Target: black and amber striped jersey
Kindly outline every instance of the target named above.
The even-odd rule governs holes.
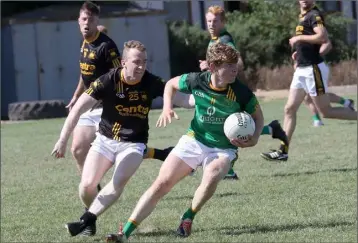
[[[89,42],[90,41],[83,40],[81,45],[80,56],[79,63],[80,61],[80,70],[82,79],[86,88],[88,88],[92,82],[102,75],[110,71],[110,69],[120,66],[120,55],[117,47],[113,40],[103,33],[98,31],[93,41]]]
[[[98,100],[102,101],[103,110],[99,127],[99,133],[109,138],[119,141],[123,141],[141,143],[147,143],[149,127],[148,122],[148,115],[151,108],[152,102],[156,97],[163,95],[165,84],[161,78],[146,71],[142,79],[134,84],[128,84],[123,80],[122,68],[116,68],[95,80],[85,92],[92,97]]]
[[[296,28],[296,35],[315,35],[314,28],[317,27],[324,27],[324,19],[319,9],[315,5],[304,13],[299,15],[299,23]],[[312,44],[305,42],[298,42],[294,48],[297,53],[297,66],[307,66],[323,62],[323,58],[320,55],[319,51],[321,45],[317,44]]]

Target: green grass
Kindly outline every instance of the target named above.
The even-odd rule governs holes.
[[[259,153],[278,146],[277,142],[266,136],[261,137],[259,144],[255,147],[241,151],[235,169],[240,175],[240,181],[223,181],[214,196],[197,215],[193,227],[192,235],[186,239],[177,238],[172,234],[178,225],[179,218],[189,205],[192,196],[201,179],[201,170],[193,177],[188,177],[179,184],[160,202],[155,210],[141,225],[131,238],[132,242],[292,242],[357,242],[357,123],[337,120],[324,120],[326,126],[314,129],[311,124],[311,116],[304,106],[299,111],[299,121],[292,143],[290,157],[288,163],[275,163],[262,160]],[[64,223],[78,219],[84,210],[78,197],[78,187],[79,179],[74,162],[68,150],[66,159],[56,160],[51,157],[50,153],[57,139],[64,120],[55,119],[2,125],[2,137],[1,150],[2,154],[1,183],[1,242],[100,242],[106,233],[116,232],[119,222],[126,222],[137,201],[157,175],[161,162],[153,160],[146,160],[128,184],[119,201],[98,219],[97,236],[90,238],[78,237],[70,238],[64,228]],[[162,148],[171,145],[175,145],[179,138],[185,131],[192,116],[192,111],[179,109],[180,120],[173,123],[168,129],[156,129],[154,125],[160,110],[150,112],[150,145]],[[284,100],[276,100],[262,103],[264,111],[266,123],[274,119],[282,120]],[[103,180],[108,181],[112,171]]]

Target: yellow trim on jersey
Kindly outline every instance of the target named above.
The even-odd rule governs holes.
[[[96,35],[91,39],[90,39],[85,40],[87,39],[83,40],[87,43],[91,43],[98,39],[99,35],[100,35],[100,31],[97,31]]]
[[[211,82],[209,84],[210,88],[214,90],[215,91],[223,91],[227,89],[228,88],[217,88],[213,86]]]
[[[112,63],[114,68],[122,66],[121,65],[121,64],[118,58],[117,58],[113,60],[112,59]]]
[[[190,137],[194,137],[195,136],[195,132],[191,130],[189,130],[186,135]]]
[[[113,138],[115,140],[120,141],[119,134],[119,133],[121,126],[118,122],[115,122],[115,123],[112,128]]]
[[[236,101],[236,96],[234,92],[230,86],[229,87],[227,94],[227,97],[229,100]]]
[[[85,92],[86,94],[91,95],[93,92],[93,88],[92,87],[88,88]]]

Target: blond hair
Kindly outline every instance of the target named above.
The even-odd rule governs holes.
[[[239,57],[239,52],[230,46],[222,43],[215,43],[208,48],[206,55],[206,59],[208,63],[209,64],[213,63],[216,67],[224,63],[238,63]]]
[[[214,15],[219,15],[222,22],[226,22],[225,10],[220,6],[216,5],[215,5],[208,7],[207,13],[212,13]]]
[[[130,50],[128,49],[133,49],[133,48],[138,50],[142,52],[145,52],[146,50],[145,46],[139,41],[133,40],[131,40],[126,42],[125,41],[124,46],[122,58],[125,59],[128,51]]]

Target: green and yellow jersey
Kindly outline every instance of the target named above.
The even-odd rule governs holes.
[[[232,148],[236,149],[225,136],[223,126],[227,117],[233,113],[245,111],[251,114],[255,112],[258,105],[256,97],[249,88],[238,80],[229,85],[227,89],[221,90],[215,89],[211,84],[211,72],[200,72],[198,73],[193,73],[183,74],[180,78],[179,85],[179,89],[181,92],[194,94],[195,102],[195,113],[188,130],[187,135],[191,136],[208,147],[212,147],[224,149]]]

